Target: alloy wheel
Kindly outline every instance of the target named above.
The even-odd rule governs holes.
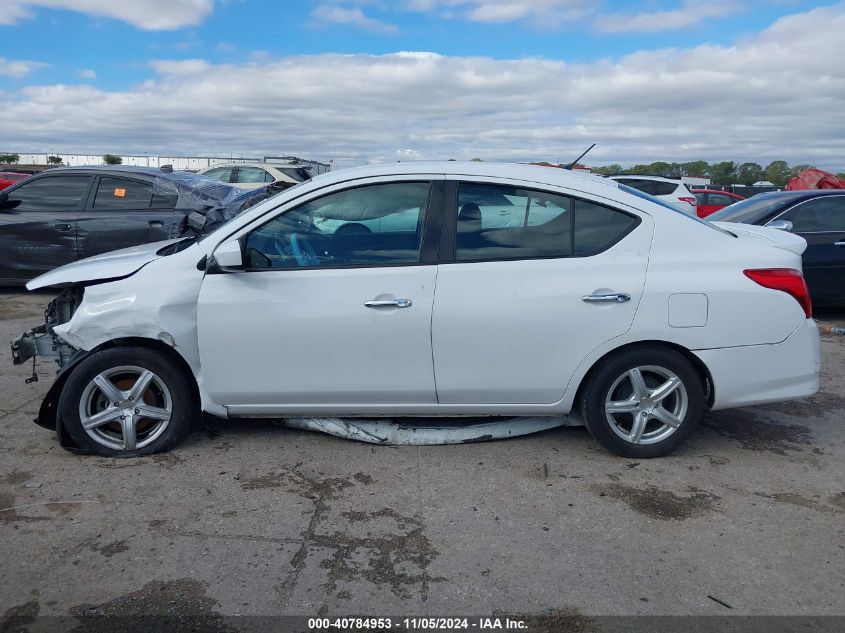
[[[90,381],[84,390],[79,402],[79,416],[84,430],[94,441],[108,448],[129,451],[142,448],[154,442],[166,429],[173,414],[173,402],[170,391],[162,379],[153,372],[139,366],[119,366],[99,373]]]
[[[682,380],[673,372],[663,367],[649,365],[632,368],[617,378],[608,390],[605,402],[605,415],[610,426],[614,433],[627,442],[634,444],[653,444],[661,441],[674,434],[684,421],[689,407],[689,397]]]

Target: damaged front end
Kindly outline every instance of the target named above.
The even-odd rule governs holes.
[[[50,302],[45,312],[44,322],[10,343],[14,365],[20,365],[32,360],[32,375],[26,379],[26,383],[38,382],[36,367],[37,357],[52,358],[58,365],[57,378],[44,397],[35,423],[47,429],[56,431],[61,445],[73,451],[75,446],[62,425],[58,423],[57,415],[58,403],[68,370],[84,357],[87,353],[68,344],[55,334],[54,328],[69,321],[82,301],[84,289],[80,287],[66,288],[54,299]]]
[[[62,370],[78,350],[69,345],[56,335],[53,328],[69,321],[82,301],[83,288],[69,288],[64,290],[54,299],[50,302],[45,312],[44,322],[10,343],[14,365],[19,365],[31,360],[33,361],[33,372],[31,377],[26,379],[27,383],[36,382],[38,378],[35,368],[36,356],[49,357],[53,358]]]

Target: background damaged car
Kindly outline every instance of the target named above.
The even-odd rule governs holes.
[[[174,238],[195,231],[186,222],[190,213],[203,217],[210,214],[209,226],[229,219],[245,208],[277,191],[272,185],[248,192],[216,180],[181,171],[124,166],[74,167],[52,169],[22,181],[0,192],[0,283],[7,285],[20,284],[59,266],[116,249]]]

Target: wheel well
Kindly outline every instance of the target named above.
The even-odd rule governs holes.
[[[701,378],[705,389],[705,397],[708,407],[712,406],[714,395],[714,388],[712,378],[706,365],[694,354],[686,348],[677,344],[659,340],[650,340],[626,344],[611,350],[595,361],[589,370],[582,379],[577,390],[574,403],[581,401],[582,392],[590,378],[600,365],[607,359],[623,351],[639,347],[652,347],[657,346],[672,349],[683,355],[693,366]]]
[[[188,384],[191,391],[196,417],[198,420],[201,412],[201,404],[199,389],[197,382],[192,369],[184,358],[172,347],[163,342],[158,340],[139,337],[128,337],[110,340],[91,351],[93,352],[116,347],[144,347],[158,351],[167,356],[176,366],[180,367],[188,378]]]

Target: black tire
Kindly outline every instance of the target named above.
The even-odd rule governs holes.
[[[97,352],[84,359],[72,370],[63,389],[59,402],[59,414],[69,434],[82,450],[99,455],[113,457],[138,457],[170,450],[188,435],[194,421],[196,408],[189,382],[182,369],[161,352],[146,347],[114,347]],[[149,418],[137,414],[137,421],[131,425],[137,432],[136,447],[128,450],[119,446],[125,441],[121,418],[103,424],[93,429],[94,438],[83,426],[80,407],[92,413],[94,407],[101,415],[106,409],[117,414],[124,412],[139,414],[148,410],[159,414],[163,411],[170,411],[169,420]],[[105,391],[93,383],[96,376],[110,374],[109,381],[114,380],[111,384],[128,394],[141,375],[137,369],[150,371],[153,375],[147,387],[140,388],[140,406],[146,406],[145,410],[133,409],[132,396],[112,404]],[[103,442],[116,444],[111,447]]]
[[[580,404],[582,417],[590,433],[606,449],[620,456],[641,459],[664,456],[670,453],[690,435],[698,423],[705,406],[705,389],[701,377],[692,364],[684,355],[670,348],[657,345],[630,347],[602,361],[591,373],[584,387]],[[672,378],[666,374],[673,374],[682,384],[658,404],[650,394],[660,384],[668,384]],[[639,401],[634,412],[607,413],[606,408],[608,398],[613,402],[622,405]],[[632,371],[643,377],[647,388],[645,400],[637,397],[631,375]],[[654,417],[649,417],[655,408],[669,410],[673,421],[680,421],[677,427],[673,427]],[[632,441],[637,412],[642,412],[646,422],[641,433],[640,444]],[[629,440],[620,436],[630,430]],[[666,417],[664,412],[657,410],[660,415]],[[608,417],[616,421],[613,426]],[[630,418],[630,429],[626,424]]]

